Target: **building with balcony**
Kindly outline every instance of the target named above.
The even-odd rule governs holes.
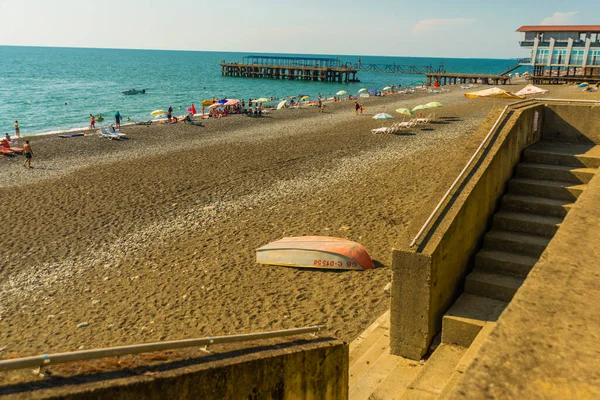
[[[586,81],[591,83],[600,81],[600,25],[586,25],[570,26],[566,25],[548,26],[542,25],[538,26],[523,26],[516,30],[521,33],[520,46],[531,50],[531,59],[523,60],[520,64],[534,67],[531,77],[534,83],[560,83]]]

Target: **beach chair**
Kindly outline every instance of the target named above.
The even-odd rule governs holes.
[[[120,140],[121,138],[117,135],[111,133],[103,127],[102,126],[98,132],[98,135],[101,137],[107,138],[113,140]]]

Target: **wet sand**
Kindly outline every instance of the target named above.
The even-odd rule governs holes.
[[[354,116],[353,102],[328,103],[322,115],[313,107],[270,112],[263,119],[234,116],[205,122],[205,127],[174,125],[133,126],[124,128],[129,140],[111,141],[94,135],[64,139],[53,136],[31,138],[34,170],[21,167],[22,158],[0,157],[0,220],[3,232],[0,249],[0,358],[15,354],[27,355],[133,343],[301,327],[316,324],[328,325],[328,334],[350,341],[388,308],[389,296],[382,290],[391,278],[391,250],[398,238],[405,238],[411,218],[433,208],[487,132],[479,128],[494,106],[503,107],[508,100],[465,100],[462,89],[451,87],[450,93],[397,95],[360,100],[366,108],[362,116]],[[363,243],[377,263],[377,269],[361,272],[339,272],[256,265],[255,249],[277,238],[299,235],[322,235],[343,237]],[[397,107],[410,107],[432,101],[440,101],[446,106],[435,110],[440,123],[423,126],[400,135],[374,135],[369,129],[391,124],[371,119],[378,112],[394,113]],[[574,87],[552,87],[548,97],[598,98],[597,93],[584,96]]]

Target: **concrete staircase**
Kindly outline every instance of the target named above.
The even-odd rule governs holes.
[[[350,399],[431,399],[442,398],[464,372],[493,328],[497,320],[545,249],[570,209],[600,166],[600,146],[568,144],[541,141],[526,149],[497,211],[493,218],[491,230],[485,234],[482,247],[476,255],[473,270],[466,276],[464,292],[443,317],[441,342],[426,361],[416,362],[389,354],[389,315],[384,315],[375,328],[370,328],[350,346]]]

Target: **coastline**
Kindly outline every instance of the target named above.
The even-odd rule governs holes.
[[[362,116],[354,116],[352,102],[328,103],[322,115],[313,107],[273,112],[263,118],[230,117],[205,121],[205,128],[178,124],[123,127],[130,140],[112,141],[93,136],[63,139],[53,135],[38,135],[31,141],[35,154],[32,171],[20,167],[21,159],[0,158],[0,220],[8,228],[0,258],[4,267],[0,269],[0,343],[7,343],[0,355],[64,351],[120,344],[287,328],[325,322],[331,335],[349,341],[387,309],[389,298],[382,290],[391,277],[391,249],[398,238],[406,236],[409,220],[435,205],[485,134],[478,129],[493,107],[501,107],[512,101],[497,99],[466,100],[459,88],[450,87],[450,93],[396,96],[364,99],[365,111]],[[260,266],[254,262],[254,249],[281,237],[309,234],[344,237],[364,244],[379,266],[373,270],[353,273]],[[383,125],[371,115],[431,101],[440,101],[445,106],[434,111],[445,119],[402,135],[374,135],[369,130]],[[570,87],[551,87],[547,97],[581,96]],[[89,327],[77,328],[80,322],[89,322]]]

